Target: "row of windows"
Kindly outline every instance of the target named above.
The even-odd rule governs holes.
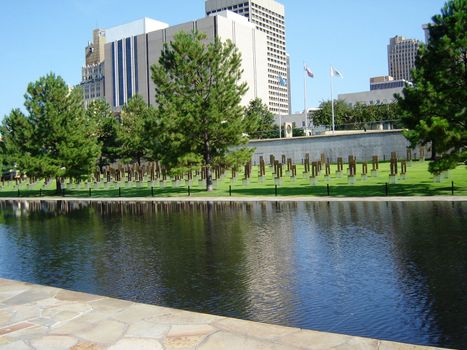
[[[282,31],[282,33],[285,29],[285,25],[284,27],[281,23],[280,25],[277,20],[273,20],[271,21],[265,17],[268,15],[261,13],[260,11],[256,11],[252,13],[252,18],[254,18],[259,19],[259,20],[265,27],[269,28],[274,31]]]
[[[256,24],[258,28],[258,29],[273,37],[274,38],[279,38],[284,39],[285,37],[285,33],[284,31],[280,31],[270,27],[271,26],[265,25],[260,21],[259,21],[252,19],[252,23]]]
[[[276,48],[277,48],[283,51],[287,51],[286,50],[285,46],[274,44],[276,43],[270,43],[270,46]]]
[[[214,14],[223,11],[228,10],[247,16],[249,11],[248,1],[244,3],[231,6],[225,7],[211,11],[208,11],[207,14],[208,15]]]
[[[252,7],[257,9],[261,10],[266,13],[272,15],[282,21],[283,24],[284,22],[284,16],[281,15],[270,10],[259,5],[255,3],[252,3]]]
[[[286,61],[280,61],[278,65],[272,64],[274,63],[269,63],[268,65],[269,71],[273,71],[275,70],[281,72],[287,72],[287,66]]]
[[[288,101],[284,99],[270,98],[270,104],[271,104],[275,106],[280,107],[287,109],[288,109]]]
[[[267,19],[267,15],[260,12],[261,11],[255,11],[257,12],[253,12],[252,17],[260,19],[262,23],[270,24],[273,26],[268,26],[268,27],[277,29],[281,30],[285,30],[285,26],[277,22],[279,22],[279,21],[275,19],[271,20]]]
[[[393,82],[387,82],[383,83],[373,84],[370,85],[370,89],[371,91],[376,90],[388,89],[395,88],[399,88],[404,87],[404,82],[402,81],[397,81]]]
[[[285,61],[287,56],[285,54],[283,55],[279,55],[269,52],[268,53],[268,57],[271,57],[273,60],[274,58],[278,59],[278,62],[283,62]]]
[[[268,62],[271,62],[275,63],[279,65],[284,66],[286,65],[284,60],[278,60],[271,58],[268,57]],[[269,63],[268,66],[270,67],[273,66]]]
[[[276,43],[284,46],[285,48],[285,37],[283,40],[274,36],[269,36],[269,35],[267,36],[268,46],[273,44]]]

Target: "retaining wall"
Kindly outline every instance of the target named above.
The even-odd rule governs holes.
[[[392,152],[396,152],[399,159],[406,159],[406,149],[410,144],[402,134],[402,130],[388,130],[386,131],[376,131],[358,132],[350,134],[341,134],[320,136],[300,137],[288,139],[278,139],[258,140],[250,141],[248,146],[256,149],[253,158],[254,163],[259,163],[259,157],[263,156],[265,161],[269,163],[269,157],[272,153],[278,160],[283,154],[288,158],[292,158],[293,162],[300,163],[308,152],[311,160],[319,160],[322,153],[334,163],[338,157],[343,157],[345,162],[349,155],[356,156],[357,161],[371,161],[373,155],[377,155],[380,160],[389,160]],[[412,151],[416,159],[419,155],[419,149]],[[431,152],[426,152],[424,157],[429,157]]]

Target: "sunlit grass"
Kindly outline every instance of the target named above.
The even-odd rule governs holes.
[[[328,183],[324,177],[324,170],[317,178],[317,183],[312,185],[308,174],[303,174],[303,165],[297,165],[297,177],[293,179],[284,173],[281,183],[277,185],[277,196],[327,196],[329,187],[329,195],[336,197],[353,197],[386,196],[386,182],[389,196],[418,196],[451,195],[452,191],[452,183],[454,183],[454,196],[467,195],[467,170],[465,165],[460,165],[446,176],[438,183],[434,182],[433,176],[428,172],[428,162],[413,162],[412,166],[408,166],[405,180],[398,174],[395,185],[389,182],[389,173],[390,167],[388,162],[381,162],[379,166],[378,177],[371,177],[371,164],[368,165],[368,177],[365,181],[361,175],[362,169],[361,163],[357,165],[357,173],[355,184],[349,184],[345,164],[342,178],[336,178],[336,165],[331,165],[331,175]],[[123,182],[118,184],[100,184],[90,190],[84,187],[80,188],[68,186],[64,193],[66,197],[90,197],[100,198],[123,197],[187,197],[189,193],[194,197],[249,197],[276,196],[276,185],[271,168],[267,165],[265,181],[260,183],[257,166],[253,168],[252,177],[246,185],[240,177],[236,180],[230,180],[228,171],[223,178],[218,180],[217,186],[213,192],[206,192],[204,182],[195,180],[190,184],[182,180],[177,188],[171,181],[162,186],[158,183],[152,185],[147,181],[141,184],[133,183],[127,184]],[[42,181],[32,185],[24,182],[18,185],[12,181],[3,183],[0,193],[0,197],[25,197],[58,196],[55,191],[53,183],[46,187]]]

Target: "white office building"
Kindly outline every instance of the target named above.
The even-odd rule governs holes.
[[[337,99],[344,101],[351,106],[355,106],[356,104],[373,105],[389,104],[396,102],[394,94],[398,94],[402,95],[402,92],[405,86],[413,85],[412,83],[403,79],[397,80],[390,76],[379,76],[370,78],[370,91],[354,92],[356,93],[339,94]]]
[[[250,101],[256,98],[260,98],[269,104],[267,62],[267,42],[266,35],[258,30],[242,16],[229,11],[225,11],[215,16],[210,16],[197,20],[174,26],[169,26],[164,23],[151,20],[146,18],[141,20],[107,30],[107,43],[105,47],[105,98],[117,112],[133,96],[138,93],[150,104],[155,105],[155,87],[151,77],[151,66],[159,60],[164,44],[173,40],[175,34],[181,31],[190,32],[195,30],[207,34],[207,41],[213,41],[215,37],[225,40],[230,39],[237,47],[242,57],[243,81],[247,83],[249,88],[242,101],[242,105],[248,105]]]
[[[205,5],[206,15],[212,15],[227,10],[237,13],[245,17],[252,23],[256,25],[258,29],[267,35],[267,45],[268,55],[267,59],[268,75],[269,107],[270,111],[276,114],[290,114],[290,78],[288,69],[288,57],[286,51],[285,18],[285,9],[283,5],[273,0],[206,0]],[[279,83],[279,75],[283,78],[286,83],[284,86]]]

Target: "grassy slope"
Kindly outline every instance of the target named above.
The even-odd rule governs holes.
[[[371,165],[368,166],[370,174],[367,181],[363,181],[360,175],[361,165],[357,166],[357,179],[355,185],[349,185],[346,174],[337,179],[335,174],[336,166],[331,166],[331,181],[325,182],[323,175],[319,176],[317,185],[311,186],[308,174],[303,174],[303,166],[297,166],[298,175],[294,182],[284,173],[282,184],[278,186],[278,196],[327,196],[327,183],[330,187],[330,195],[338,197],[373,196],[385,196],[385,183],[389,182],[389,163],[380,163],[378,178],[371,178]],[[398,178],[397,184],[390,184],[388,188],[390,196],[412,196],[451,195],[451,182],[454,181],[455,187],[455,195],[467,195],[467,168],[462,165],[451,171],[448,179],[444,179],[439,183],[434,183],[432,175],[427,172],[428,162],[413,162],[412,166],[407,168],[407,177],[404,181]],[[215,191],[211,193],[204,192],[204,184],[194,181],[191,187],[191,195],[199,197],[208,196],[229,196],[229,186],[232,186],[232,196],[275,196],[275,186],[271,168],[267,167],[266,171],[267,175],[264,183],[260,183],[257,176],[258,171],[255,166],[249,185],[244,186],[240,178],[235,182],[231,182],[228,174],[220,181]],[[151,186],[146,183],[140,189],[131,184],[131,188],[125,188],[125,184],[111,186],[107,189],[101,188],[92,190],[92,197],[98,197],[102,198],[119,196],[118,186],[121,186],[121,197],[150,197],[153,191],[154,196],[188,196],[187,185],[176,188],[155,186],[151,192]],[[42,187],[42,196],[49,195],[54,195],[53,183],[46,189],[41,181],[28,189],[25,183],[19,186],[21,197],[38,197]],[[6,183],[0,191],[0,197],[16,197],[19,189],[12,183]],[[66,197],[88,197],[90,192],[86,189],[76,190],[66,189]]]

